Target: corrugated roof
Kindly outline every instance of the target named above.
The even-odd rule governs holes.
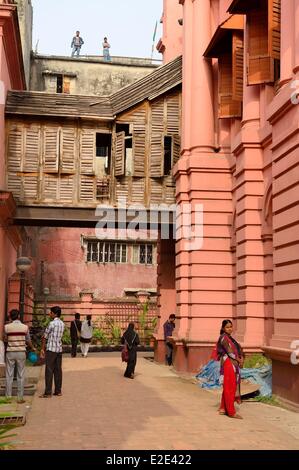
[[[15,91],[8,92],[6,107],[6,113],[25,115],[48,116],[75,117],[85,117],[99,119],[113,119],[113,113],[109,97],[82,96],[78,95],[61,94],[57,93],[53,94],[41,92],[30,91],[21,92]]]
[[[118,114],[126,110],[147,99],[153,99],[157,97],[178,85],[182,83],[182,57],[180,56],[172,61],[139,80],[119,90],[108,97],[86,96],[63,94],[55,93],[55,94],[33,91],[12,91],[8,92],[5,110],[7,114],[13,114],[43,116],[80,117],[111,120]]]
[[[182,57],[180,56],[167,64],[158,68],[158,69],[134,83],[127,86],[119,90],[110,96],[112,108],[115,115],[132,107],[148,98],[153,99],[178,85],[182,83]]]

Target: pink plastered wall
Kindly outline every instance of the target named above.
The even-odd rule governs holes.
[[[183,10],[181,6],[178,1],[170,0],[163,0],[163,12],[162,16],[163,28],[163,33],[162,37],[159,42],[157,47],[160,52],[163,53],[163,63],[165,64],[169,62],[182,54],[182,35],[183,27],[177,21],[183,18]]]
[[[234,334],[248,353],[265,350],[273,359],[273,389],[287,400],[299,402],[298,394],[287,384],[298,383],[299,367],[288,367],[288,374],[294,374],[286,381],[281,373],[283,361],[290,363],[291,342],[299,339],[299,257],[299,206],[298,201],[299,181],[298,132],[299,110],[299,55],[298,48],[299,26],[299,0],[281,0],[281,48],[280,79],[279,83],[248,86],[246,78],[247,69],[245,62],[242,118],[218,119],[218,59],[204,59],[203,54],[218,26],[228,17],[227,10],[232,2],[228,0],[185,0],[180,2],[183,6],[183,73],[182,144],[181,157],[175,169],[177,203],[181,208],[187,203],[196,213],[196,204],[203,203],[203,243],[199,249],[188,250],[183,239],[177,239],[175,268],[177,327],[175,331],[175,364],[177,368],[192,370],[200,367],[208,358],[208,350],[217,339],[222,318],[233,318]],[[161,323],[166,320],[161,297]],[[245,21],[245,52],[247,26]],[[163,276],[160,287],[163,291]]]
[[[156,264],[147,266],[129,263],[123,264],[111,263],[101,264],[86,262],[86,247],[82,246],[82,238],[94,237],[95,233],[93,229],[65,228],[47,228],[38,229],[35,241],[37,274],[36,281],[36,290],[39,294],[43,287],[49,287],[52,297],[78,297],[83,290],[88,290],[94,293],[95,298],[103,299],[124,296],[124,288],[138,289],[156,288],[157,269]],[[128,256],[131,261],[131,250],[129,249]]]

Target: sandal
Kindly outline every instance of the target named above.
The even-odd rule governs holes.
[[[219,415],[226,415],[226,412],[223,410],[218,410]]]
[[[239,419],[243,419],[243,417],[238,414],[233,415],[235,416],[229,416],[232,418]]]
[[[42,394],[44,395],[40,395],[39,398],[51,398],[52,396],[53,395]]]
[[[55,393],[52,395],[57,396],[62,396],[62,393]]]

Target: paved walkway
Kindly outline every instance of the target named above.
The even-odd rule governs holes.
[[[161,450],[222,449],[299,449],[299,414],[280,408],[253,402],[242,403],[241,409],[244,420],[236,420],[217,415],[218,396],[211,392],[202,390],[196,385],[179,377],[167,367],[156,364],[146,359],[139,353],[135,380],[123,378],[123,366],[120,361],[119,354],[91,354],[87,359],[79,357],[73,359],[68,356],[63,357],[63,396],[46,399],[38,398],[44,389],[43,373],[39,382],[37,393],[34,398],[28,397],[27,407],[32,402],[27,418],[27,425],[19,429],[17,449],[76,449],[80,450],[93,449]]]

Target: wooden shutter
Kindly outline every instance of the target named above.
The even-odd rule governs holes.
[[[177,94],[168,96],[167,99],[167,133],[170,134],[175,133],[176,135],[179,131],[180,123],[180,100],[178,92]]]
[[[16,125],[11,125],[9,129],[8,141],[7,156],[7,170],[12,172],[16,172],[21,171],[21,166],[23,150],[23,127]]]
[[[44,201],[58,201],[59,199],[58,188],[59,178],[56,176],[50,174],[46,174],[43,176],[42,189],[42,197]]]
[[[233,76],[232,85],[232,96],[233,100],[239,101],[243,101],[243,92],[244,60],[244,47],[243,32],[234,32],[232,39],[232,72]]]
[[[154,179],[151,179],[150,182],[150,203],[157,204],[161,203],[162,201],[162,193],[163,189],[162,182]]]
[[[151,134],[151,142],[150,165],[150,177],[162,177],[164,173],[164,136],[161,134]]]
[[[44,131],[43,140],[44,162],[44,171],[50,173],[57,173],[59,168],[59,136],[60,132],[58,127],[51,127],[45,126]]]
[[[128,177],[124,177],[122,178],[117,180],[116,185],[116,201],[118,204],[121,200],[126,199],[128,200],[129,190],[129,179]]]
[[[268,45],[269,49],[268,51],[270,56],[274,59],[280,60],[280,51],[281,29],[281,0],[268,0]]]
[[[36,126],[32,126],[28,127],[24,127],[24,152],[22,170],[25,172],[36,172],[39,170],[40,152],[40,128]]]
[[[160,133],[162,134],[164,131],[164,99],[160,99],[155,101],[151,104],[151,133],[155,134]]]
[[[75,184],[74,186],[75,179],[75,175],[66,175],[60,177],[59,199],[62,201],[70,202],[74,202],[75,196]]]
[[[172,144],[173,148],[172,153],[173,157],[172,159],[173,161],[172,166],[174,166],[178,161],[180,157],[181,149],[181,140],[179,135],[173,135],[172,138]]]
[[[232,58],[231,53],[221,55],[218,60],[219,72],[219,118],[241,117],[241,102],[234,100],[232,96]]]
[[[72,127],[68,128],[64,126],[61,130],[60,147],[60,173],[68,173],[70,174],[75,172],[76,165],[77,131],[76,129]]]
[[[144,203],[145,193],[145,182],[144,178],[137,178],[139,179],[134,178],[132,182],[131,201],[131,202],[136,203]]]
[[[24,200],[32,199],[37,200],[38,192],[38,176],[33,174],[23,174],[22,180],[23,184],[22,183],[23,194]]]
[[[115,139],[115,176],[123,176],[125,172],[125,132],[121,132],[117,133]]]
[[[96,179],[93,177],[89,176],[81,175],[80,182],[80,188],[79,197],[80,201],[87,202],[95,201],[96,199]]]
[[[145,147],[146,143],[145,132],[145,128],[140,130],[136,131],[134,126],[133,141],[133,176],[140,177],[145,177]]]
[[[70,94],[70,77],[63,77],[63,93],[68,94]]]
[[[96,140],[95,131],[91,129],[82,129],[80,139],[80,170],[81,174],[94,174],[94,164],[96,152]]]
[[[14,198],[19,202],[22,198],[21,191],[22,187],[22,183],[20,173],[13,172],[9,172],[8,174],[7,172],[7,189],[13,193]]]
[[[247,77],[248,85],[252,85],[266,83],[270,83],[274,81],[274,59],[269,55],[268,34],[268,22],[267,4],[258,10],[252,10],[247,13],[248,35],[248,45],[247,70],[248,68]]]
[[[175,191],[176,193],[175,183],[172,176],[168,175],[170,176],[165,177],[164,184],[165,184],[164,191],[164,199],[167,205],[168,204],[174,204],[175,202]]]

